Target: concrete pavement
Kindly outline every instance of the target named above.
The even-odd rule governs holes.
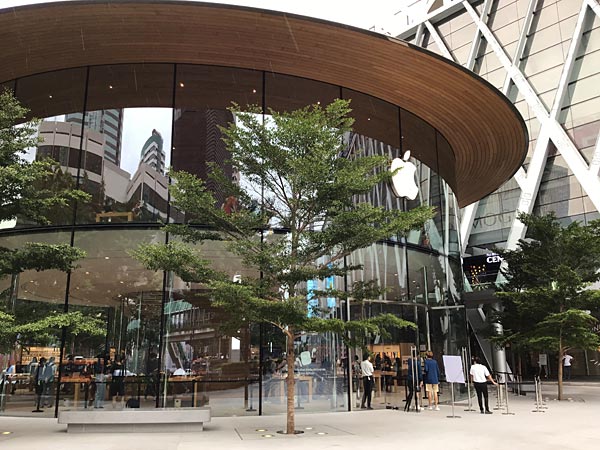
[[[443,404],[440,411],[406,412],[390,409],[337,413],[297,414],[297,428],[304,431],[303,435],[291,436],[277,434],[285,426],[285,416],[213,418],[202,433],[157,433],[137,434],[101,433],[67,434],[64,426],[58,425],[55,419],[0,417],[0,450],[22,450],[26,448],[49,450],[195,450],[199,448],[232,449],[272,449],[284,447],[288,450],[311,448],[311,450],[336,448],[361,449],[435,448],[441,450],[467,449],[476,450],[510,449],[579,450],[596,449],[600,443],[600,432],[597,427],[600,420],[600,384],[566,384],[565,394],[572,400],[559,402],[551,399],[556,396],[556,385],[545,384],[544,393],[549,408],[543,413],[534,413],[533,395],[517,397],[509,393],[509,409],[515,415],[503,415],[501,411],[494,411],[494,415],[482,415],[478,412],[465,412],[466,403],[457,404],[454,412],[462,418],[447,418],[451,413],[451,407]],[[497,403],[493,394],[490,399],[491,407]]]

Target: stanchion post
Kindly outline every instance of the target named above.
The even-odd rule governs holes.
[[[249,412],[253,412],[257,410],[253,408],[253,395],[252,382],[250,381],[248,386],[249,390],[250,398],[250,407],[245,411]]]
[[[451,416],[447,416],[447,418],[461,418],[461,416],[456,416],[455,413],[455,403],[454,388],[454,384],[452,381],[450,384],[451,393],[452,409],[452,414]]]
[[[505,412],[501,413],[504,415],[514,415],[515,413],[509,411],[508,392],[508,380],[505,380],[504,384],[505,396]]]
[[[463,411],[476,411],[472,407],[472,402],[470,377],[468,360],[466,347],[462,347],[461,351],[465,373],[465,378],[467,386],[468,398],[468,407]]]

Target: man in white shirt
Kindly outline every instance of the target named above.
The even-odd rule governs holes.
[[[366,352],[360,365],[363,379],[363,385],[364,391],[362,400],[361,405],[361,409],[374,409],[371,407],[371,403],[373,384],[373,372],[374,370],[373,365],[370,360],[371,356],[368,354]],[[367,406],[364,405],[366,401]]]
[[[473,363],[470,369],[470,378],[474,385],[476,391],[481,414],[493,414],[489,409],[488,398],[487,380],[491,381],[494,385],[498,385],[491,376],[490,373],[486,367],[480,363],[479,357],[473,357]],[[483,406],[482,397],[485,399],[485,412]]]
[[[562,358],[563,364],[564,374],[564,379],[569,380],[571,379],[571,375],[572,361],[574,358],[566,352],[565,351]]]

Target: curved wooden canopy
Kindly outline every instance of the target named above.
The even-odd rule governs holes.
[[[512,104],[487,82],[463,68],[425,50],[386,36],[335,23],[284,13],[226,5],[173,1],[94,0],[51,3],[0,10],[0,83],[34,74],[68,68],[119,63],[184,63],[245,68],[298,76],[341,86],[373,96],[403,108],[427,121],[447,139],[451,147],[443,147],[447,154],[438,155],[440,175],[452,186],[461,207],[474,202],[495,190],[515,173],[526,156],[528,138],[525,124]]]

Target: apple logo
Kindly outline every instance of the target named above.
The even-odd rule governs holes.
[[[416,170],[416,166],[412,163],[408,161],[410,157],[410,151],[406,151],[403,156],[403,158],[393,158],[390,169],[393,174],[391,182],[393,193],[398,197],[405,197],[411,200],[415,199],[418,193],[418,188],[415,177]]]

